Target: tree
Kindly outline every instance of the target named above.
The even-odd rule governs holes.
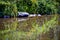
[[[39,0],[38,5],[39,3],[38,7],[39,5],[38,9],[38,13],[45,14],[52,14],[57,13],[57,6],[56,8],[57,2],[50,0]]]
[[[32,0],[20,0],[18,1],[17,2],[18,11],[25,11],[31,13],[35,13],[36,11],[37,5],[34,1],[34,4]]]
[[[22,11],[23,12],[34,13],[47,14],[54,14],[58,12],[59,12],[59,5],[57,4],[59,4],[58,0],[0,0],[1,1],[5,2],[6,4],[11,4],[8,6],[8,5],[5,7],[4,14],[4,15],[8,14],[6,15],[17,15],[18,10],[19,12]]]
[[[11,1],[7,0],[4,0],[0,2],[0,5],[3,5],[4,7],[5,8],[1,7],[3,10],[2,9],[3,13],[1,14],[6,15],[13,16],[17,16],[17,10],[16,1],[13,1],[13,2],[10,0]]]

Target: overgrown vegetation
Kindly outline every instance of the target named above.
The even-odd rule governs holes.
[[[31,13],[35,14],[33,13],[46,14],[52,14],[59,13],[59,2],[54,0],[53,1],[51,0],[12,0],[14,1],[10,0],[0,0],[1,2],[0,1],[0,6],[3,6],[4,4],[4,7],[1,7],[1,9],[2,11],[0,12],[3,12],[3,15],[8,15],[12,16],[16,15],[18,11],[21,12],[19,11]],[[3,10],[3,9],[4,9],[5,10]]]
[[[12,3],[8,1],[6,1],[8,2],[2,1],[0,3],[0,8],[1,8],[0,12],[0,16],[8,15],[9,16],[17,16],[17,8],[15,3]]]
[[[58,18],[57,15],[54,15],[48,22],[47,18],[46,21],[43,19],[44,20],[42,25],[40,26],[41,25],[36,22],[40,22],[39,23],[41,22],[37,21],[37,16],[35,19],[31,20],[30,19],[26,21],[22,22],[19,23],[17,17],[16,19],[17,13],[18,12],[22,12],[20,11],[25,12],[27,12],[31,14],[31,13],[35,14],[39,14],[38,13],[43,15],[44,14],[55,14],[59,13],[60,7],[59,8],[60,4],[60,2],[59,4],[60,0],[58,3],[58,0],[0,0],[0,17],[6,15],[10,16],[14,16],[14,21],[12,22],[5,22],[3,23],[4,25],[5,30],[4,28],[4,30],[0,30],[0,40],[35,40],[40,39],[41,36],[39,36],[47,33],[51,30],[49,29],[53,29],[55,31],[54,29],[56,28],[58,22],[56,21],[58,21],[57,18]],[[50,38],[47,39],[50,40]],[[55,38],[51,39],[53,40]],[[40,20],[40,19],[39,18],[39,20]]]
[[[17,31],[17,28],[19,23],[17,20],[14,22],[13,23],[9,23],[9,24],[5,23],[5,30],[0,31],[0,40],[37,40],[37,37],[39,39],[40,38],[39,35],[41,35],[44,34],[50,31],[51,28],[54,29],[56,27],[57,24],[57,16],[55,16],[53,18],[52,17],[50,21],[46,21],[45,23],[44,22],[42,26],[40,26],[36,23],[36,20],[34,20],[28,24],[27,24],[27,26],[30,28],[31,27],[31,29],[29,31],[27,29],[29,29],[26,27],[26,24],[27,22],[25,22],[25,26],[22,26],[22,28],[20,28],[20,29],[22,29],[22,31],[21,30],[19,30],[19,27]],[[24,28],[25,28],[25,30],[27,30],[27,31],[24,31]],[[22,25],[24,24],[24,21]],[[28,26],[30,24],[30,26]],[[20,27],[20,26],[19,26]],[[26,27],[26,28],[25,27]],[[39,38],[38,37],[39,37]]]

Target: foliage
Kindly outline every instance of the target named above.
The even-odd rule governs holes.
[[[0,4],[0,17],[4,15],[4,13],[3,15],[4,11],[5,7],[10,5],[10,3],[8,3],[1,1]]]
[[[35,13],[36,8],[37,8],[35,3],[31,2],[31,0],[19,0],[17,3],[18,12],[19,11],[25,11],[31,13]]]
[[[6,1],[1,1],[0,4],[0,6],[4,6],[5,7],[0,7],[2,11],[1,10],[2,14],[0,15],[4,14],[3,15],[15,16],[17,16],[16,12],[17,14],[17,9],[16,4],[12,3],[8,2],[10,1],[4,2]],[[3,11],[3,9],[4,9],[4,10]]]
[[[58,7],[58,14],[60,14],[60,0],[56,0],[57,3],[58,1],[57,9]]]
[[[2,11],[4,11],[4,15],[13,15],[11,16],[16,15],[18,14],[15,14],[19,11],[31,13],[35,13],[44,14],[54,14],[58,12],[59,14],[59,10],[58,6],[59,8],[58,4],[59,4],[58,0],[55,1],[55,0],[0,0],[1,1],[0,4],[1,5],[5,4],[3,5],[5,5],[5,10]],[[2,9],[3,9],[3,8],[2,7]]]
[[[56,8],[57,2],[50,0],[45,0],[47,1],[43,0],[39,0],[39,4],[38,2],[39,6],[38,9],[41,14],[52,14],[57,13],[57,6]]]
[[[19,12],[20,11],[25,11],[30,13],[34,13],[47,14],[52,14],[57,13],[57,5],[56,7],[57,3],[57,2],[53,0],[54,1],[50,0],[32,0],[26,1],[28,0],[21,0],[23,1],[18,1],[17,4],[18,8],[17,6]]]
[[[50,21],[47,21],[41,26],[38,25],[35,20],[32,22],[31,21],[32,27],[30,30],[31,31],[24,32],[26,31],[16,30],[17,26],[18,28],[18,24],[17,20],[11,24],[6,25],[6,22],[5,25],[6,29],[7,27],[9,28],[1,31],[0,32],[0,39],[5,40],[36,40],[37,38],[40,34],[44,34],[50,31],[50,28],[54,29],[56,27],[57,23],[57,16],[54,16],[53,19],[52,17]],[[24,28],[26,27],[22,27]],[[23,24],[22,23],[22,25],[23,25]],[[26,30],[27,29],[25,29],[25,30]],[[1,37],[1,35],[2,35],[2,36]]]
[[[6,6],[5,8],[4,15],[16,16],[17,16],[16,12],[17,14],[17,9],[16,4],[12,3],[10,3],[10,6]],[[8,1],[8,3],[9,3],[9,2]]]

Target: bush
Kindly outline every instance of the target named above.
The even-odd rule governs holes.
[[[3,12],[1,14],[2,16],[6,15],[11,16],[17,16],[17,9],[16,4],[11,4],[13,3],[1,1],[0,4],[1,7],[0,8],[1,9],[0,12]]]
[[[38,9],[38,13],[43,14],[53,14],[57,13],[57,5],[56,7],[57,3],[57,2],[51,0],[47,1],[44,1],[42,0],[38,2],[38,7],[37,11]]]
[[[13,15],[17,16],[17,11],[28,12],[29,13],[33,13],[46,14],[53,14],[57,13],[58,9],[57,7],[58,3],[59,2],[57,2],[53,0],[54,1],[50,0],[28,0],[30,1],[25,0],[21,0],[15,1],[16,0],[10,1],[12,0],[8,1],[10,0],[5,0],[4,2],[4,0],[0,2],[0,5],[4,5],[5,7],[3,11],[3,14],[6,15],[15,16]],[[2,9],[3,9],[3,8],[2,7]]]
[[[56,1],[48,0],[49,1],[41,0],[31,0],[27,1],[25,0],[21,0],[23,1],[18,1],[17,4],[18,11],[25,11],[30,13],[34,13],[45,14],[53,14],[57,13],[57,7],[58,3]]]

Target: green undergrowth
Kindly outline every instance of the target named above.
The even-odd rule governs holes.
[[[57,25],[58,24],[57,17],[58,16],[53,16],[55,17],[51,18],[51,20],[46,22],[40,27],[38,24],[34,23],[32,25],[33,27],[29,33],[30,35],[31,38],[32,36],[31,40],[33,40],[37,39],[35,38],[38,37],[38,36],[46,33],[50,31],[50,28],[54,29]],[[33,38],[34,38],[35,39],[33,39]]]
[[[8,28],[4,30],[0,31],[0,40],[37,40],[37,37],[42,34],[46,34],[44,33],[49,32],[50,28],[55,28],[57,24],[57,18],[58,18],[56,14],[55,16],[50,19],[52,20],[47,21],[41,26],[40,26],[35,22],[30,22],[33,24],[31,26],[33,27],[27,32],[22,31],[18,30],[15,29],[17,28],[19,23],[18,22],[17,20],[14,22],[10,24],[8,24],[7,28],[8,26]],[[5,26],[6,26],[6,25],[5,24]],[[24,28],[24,27],[23,26],[23,28]]]

